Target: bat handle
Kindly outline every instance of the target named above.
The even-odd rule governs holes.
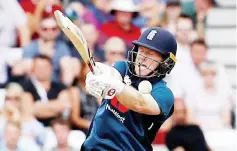
[[[92,65],[90,61],[88,64],[88,66],[89,68],[92,73],[95,74],[95,65]]]
[[[98,68],[97,68],[93,57],[90,57],[90,59],[88,64],[90,71],[94,74],[98,74],[96,75],[101,74],[101,70],[100,72]]]

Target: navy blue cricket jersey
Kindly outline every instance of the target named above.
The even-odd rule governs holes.
[[[151,94],[157,102],[161,110],[161,114],[157,115],[147,115],[135,112],[126,108],[126,107],[119,103],[116,97],[111,100],[105,99],[102,102],[96,113],[90,126],[88,134],[86,139],[82,146],[81,150],[84,151],[151,151],[152,149],[151,143],[152,143],[155,137],[157,132],[166,119],[170,116],[173,112],[174,97],[171,91],[166,85],[165,81],[153,78],[149,81],[152,83],[152,89]],[[128,66],[126,62],[117,62],[114,66],[120,73],[123,78],[126,74],[130,77],[132,86],[137,89],[140,82],[145,79],[137,77],[131,75],[128,71]]]

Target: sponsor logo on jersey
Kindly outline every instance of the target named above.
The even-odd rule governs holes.
[[[108,104],[106,104],[106,109],[113,113],[123,124],[125,120],[125,117],[123,117],[118,113],[120,112],[118,112],[114,109]]]

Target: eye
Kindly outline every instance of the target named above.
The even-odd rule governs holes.
[[[151,53],[147,53],[150,55],[154,55],[154,53],[150,52]]]
[[[143,49],[139,49],[139,52],[144,53],[144,50]]]

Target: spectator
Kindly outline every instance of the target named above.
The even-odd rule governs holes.
[[[13,50],[9,49],[9,47],[0,46],[0,71],[1,75],[0,73],[0,88],[5,88],[6,85],[9,79],[7,67],[10,62],[9,63],[10,58],[8,54],[8,52],[12,51]]]
[[[103,24],[107,23],[107,22],[112,20],[112,16],[109,13],[109,12],[111,8],[111,4],[112,0],[92,0],[92,6],[91,4],[88,8],[92,11],[96,18],[96,22],[94,24],[98,30]]]
[[[183,1],[182,4],[182,12],[189,15],[192,19],[194,23],[194,28],[196,29],[198,36],[199,39],[204,39],[205,37],[205,28],[206,16],[208,15],[208,11],[212,8],[216,6],[217,6],[217,4],[215,0],[194,0],[190,1]]]
[[[43,125],[36,120],[32,113],[32,104],[31,99],[29,95],[25,94],[23,89],[19,84],[15,83],[9,83],[6,88],[6,92],[5,101],[0,120],[1,125],[4,127],[5,123],[7,123],[7,121],[15,121],[20,123],[21,125],[21,138],[19,142],[23,147],[21,148],[26,149],[26,145],[36,151],[39,150],[39,145],[42,145],[43,141],[44,129]],[[1,128],[0,130],[0,137],[1,135]]]
[[[84,23],[84,21],[81,17],[78,11],[81,10],[79,11],[84,11],[80,9],[82,8],[80,7],[84,7],[80,5],[83,5],[79,3],[79,2],[75,4],[77,5],[76,6],[72,5],[75,3],[69,5],[69,6],[65,8],[65,14],[75,25],[79,26]],[[75,7],[77,8],[74,8]]]
[[[167,146],[170,151],[207,151],[209,150],[203,133],[199,126],[191,123],[188,118],[188,111],[183,100],[176,100],[175,103],[174,107],[173,122],[174,125],[168,133],[166,137],[166,144]]]
[[[109,38],[106,42],[104,46],[105,56],[106,64],[111,65],[113,65],[115,62],[125,60],[126,46],[123,40],[117,37],[112,37],[110,38]]]
[[[206,44],[205,41],[199,39],[194,41],[193,41],[191,45],[191,61],[190,63],[186,63],[186,65],[181,66],[177,64],[174,71],[169,78],[169,85],[176,99],[180,98],[185,100],[187,104],[192,102],[188,102],[187,100],[192,101],[196,101],[188,98],[192,98],[203,91],[204,86],[203,79],[199,70],[198,69],[202,63],[206,60],[207,60],[207,51],[208,49]],[[215,81],[216,85],[216,88],[222,92],[224,96],[231,97],[231,87],[228,80],[228,76],[222,65],[218,64],[217,67],[217,72],[218,74]],[[224,81],[222,80],[225,79]]]
[[[99,100],[93,96],[88,93],[85,87],[85,81],[86,75],[89,71],[89,69],[86,64],[83,64],[81,73],[79,76],[79,81],[78,85],[71,88],[70,91],[71,93],[72,109],[71,119],[72,127],[74,130],[81,130],[86,134],[89,128],[91,121],[93,118],[100,103],[100,100]]]
[[[3,151],[25,151],[19,146],[18,141],[19,143],[20,134],[20,130],[21,128],[20,123],[11,121],[12,122],[9,122],[5,125],[4,130],[4,136],[2,140],[0,142],[0,150]]]
[[[136,18],[134,18],[133,23],[139,27],[144,28],[156,26],[158,26],[160,22],[161,16],[162,12],[163,14],[164,9],[162,9],[162,5],[156,0],[141,0],[140,2],[136,2],[137,4],[137,8],[139,12],[139,16]]]
[[[176,27],[177,21],[179,17],[181,14],[181,7],[180,0],[168,0],[166,6],[166,7],[163,18],[161,21],[161,26],[165,28],[171,32],[171,33],[175,34],[176,32]]]
[[[126,44],[127,47],[132,47],[132,41],[136,39],[140,36],[141,31],[140,30],[137,26],[133,25],[132,20],[139,15],[135,5],[133,4],[132,0],[114,0],[112,3],[112,7],[111,14],[114,15],[115,19],[116,20],[110,21],[101,26],[101,36],[106,38],[104,39],[106,39],[113,36],[117,36],[124,40]]]
[[[50,122],[55,118],[63,113],[70,105],[68,98],[68,94],[65,86],[61,83],[52,81],[52,77],[53,67],[51,60],[48,56],[43,55],[39,55],[34,58],[32,72],[30,78],[26,80],[23,82],[21,82],[25,91],[33,96],[34,105],[33,106],[33,110],[35,115],[40,122],[44,124],[44,126],[49,126]]]
[[[75,72],[71,70],[65,69],[63,68],[65,67],[69,67],[64,64],[74,64],[70,56],[70,51],[68,47],[65,42],[58,40],[57,39],[58,34],[59,36],[60,31],[54,18],[52,17],[47,17],[42,20],[41,25],[39,31],[40,38],[37,40],[32,41],[31,43],[24,48],[22,64],[16,65],[14,69],[19,70],[21,69],[21,72],[25,73],[29,73],[31,68],[32,62],[32,60],[36,55],[41,54],[47,55],[48,57],[52,58],[53,66],[53,81],[60,81],[61,75],[66,78],[65,74],[71,74],[73,78],[73,76]],[[23,74],[21,73],[15,73],[14,71],[16,70],[12,70],[15,75],[19,74]],[[68,84],[66,79],[63,83]],[[60,71],[61,69],[62,73],[60,75]],[[64,71],[69,71],[66,73],[62,71]]]
[[[62,11],[63,9],[59,1],[59,0],[22,0],[20,3],[21,6],[24,10],[27,16],[27,20],[28,20],[27,24],[30,32],[30,35],[33,40],[38,38],[39,35],[38,35],[37,31],[43,18],[50,16],[52,16],[54,11],[56,10],[60,10]]]
[[[104,61],[104,53],[102,49],[100,47],[98,43],[99,34],[97,30],[93,24],[85,24],[80,27],[83,34],[84,35],[87,42],[89,48],[94,57],[95,60],[98,61]]]
[[[194,0],[194,4],[195,4],[196,11],[194,15],[195,16],[192,16],[194,21],[195,27],[197,31],[198,36],[200,39],[204,39],[205,33],[205,23],[206,17],[208,13],[208,10],[213,7],[217,5],[214,0]]]
[[[231,119],[231,114],[230,102],[229,97],[222,93],[222,91],[217,89],[216,84],[216,78],[219,73],[217,71],[217,66],[218,65],[213,62],[204,61],[199,67],[200,72],[204,81],[204,87],[201,92],[192,97],[189,104],[189,108],[192,112],[192,116],[195,120],[200,126],[203,130],[208,131],[216,130],[220,130],[231,127],[230,123]]]
[[[80,20],[80,22],[79,21],[75,23],[81,24],[79,23],[81,22],[83,22],[84,23],[96,25],[97,23],[96,19],[95,14],[92,14],[94,13],[80,2],[72,2],[65,10],[66,14],[67,13],[71,10],[71,11],[75,11],[76,15],[78,16],[78,20]]]
[[[93,0],[93,4],[86,6],[82,4],[82,3],[78,1],[79,2],[74,2],[70,3],[69,7],[66,8],[66,12],[70,10],[73,11],[75,11],[80,20],[80,22],[83,22],[87,24],[92,24],[98,29],[100,28],[102,24],[106,23],[107,21],[112,19],[112,16],[108,13],[110,9],[110,4],[111,0],[97,1],[99,0]],[[107,5],[104,5],[105,4]]]
[[[168,82],[169,80],[169,85],[171,89],[174,94],[175,98],[184,99],[185,101],[185,98],[188,94],[193,92],[195,88],[194,89],[194,85],[196,85],[196,89],[197,88],[202,86],[197,86],[201,84],[201,79],[197,77],[200,76],[196,68],[199,64],[195,64],[199,61],[194,60],[198,57],[193,56],[193,58],[192,59],[191,52],[187,49],[182,49],[185,50],[184,55],[187,55],[186,58],[191,60],[190,61],[191,63],[187,64],[188,61],[179,63],[176,64],[172,72],[167,78]],[[202,56],[200,53],[203,51],[200,51],[207,48],[204,48],[200,50],[200,48],[197,48],[201,57],[199,57],[199,59],[200,63],[205,60],[206,56],[205,50],[204,52],[205,54],[202,53]],[[185,79],[182,71],[189,71],[189,73],[186,77]],[[179,39],[177,35],[178,49],[179,51]],[[200,81],[196,82],[193,78],[195,79],[199,79]],[[192,46],[194,46],[196,42],[197,41],[194,41]],[[186,67],[185,70],[183,68],[184,66],[188,66],[189,68]],[[186,53],[190,52],[189,53],[191,54],[188,55]],[[180,52],[177,52],[177,56],[178,58],[178,53]],[[180,60],[180,58],[178,59],[177,57],[177,60]],[[189,44],[185,45],[188,46],[188,45]],[[196,54],[194,53],[193,53],[194,55]],[[190,59],[189,56],[189,55],[190,55]],[[188,83],[191,82],[190,84]]]
[[[11,67],[20,62],[22,58],[22,48],[12,48],[0,45],[0,77],[0,88],[5,88],[6,84],[8,84],[11,79],[10,75],[9,75]]]
[[[68,122],[62,119],[56,119],[52,121],[52,125],[53,131],[56,137],[57,142],[56,146],[54,146],[50,149],[46,151],[74,151],[78,150],[78,147],[77,149],[75,144],[75,146],[71,144],[70,143],[69,145],[70,141],[69,137],[71,130],[70,126]],[[85,138],[85,136],[82,132],[81,137],[76,138],[77,143],[78,143],[77,145],[78,146],[81,145]]]
[[[27,20],[26,16],[24,12],[18,3],[17,0],[9,0],[5,1],[0,1],[0,12],[1,16],[0,29],[0,46],[11,47],[16,47],[20,46],[20,47],[24,46],[30,42],[30,36],[29,31],[27,27]]]
[[[191,62],[190,47],[190,43],[194,40],[195,36],[194,27],[192,20],[189,15],[181,14],[178,19],[177,22],[176,29],[176,33],[175,33],[178,46],[177,48],[177,52],[176,56],[179,61],[178,60],[178,64],[182,64],[183,65],[187,64]]]
[[[82,4],[87,6],[92,4],[92,0],[70,0],[68,1],[64,1],[64,6],[66,6],[65,3],[67,4],[69,2],[78,2],[82,3]]]
[[[24,105],[23,104],[22,99],[23,101],[23,96],[24,92],[22,87],[19,84],[15,83],[9,83],[6,88],[5,95],[4,105],[2,110],[1,111],[1,118],[0,120],[2,124],[0,125],[4,126],[4,122],[5,124],[7,120],[16,121],[20,122],[20,112],[19,108]]]

